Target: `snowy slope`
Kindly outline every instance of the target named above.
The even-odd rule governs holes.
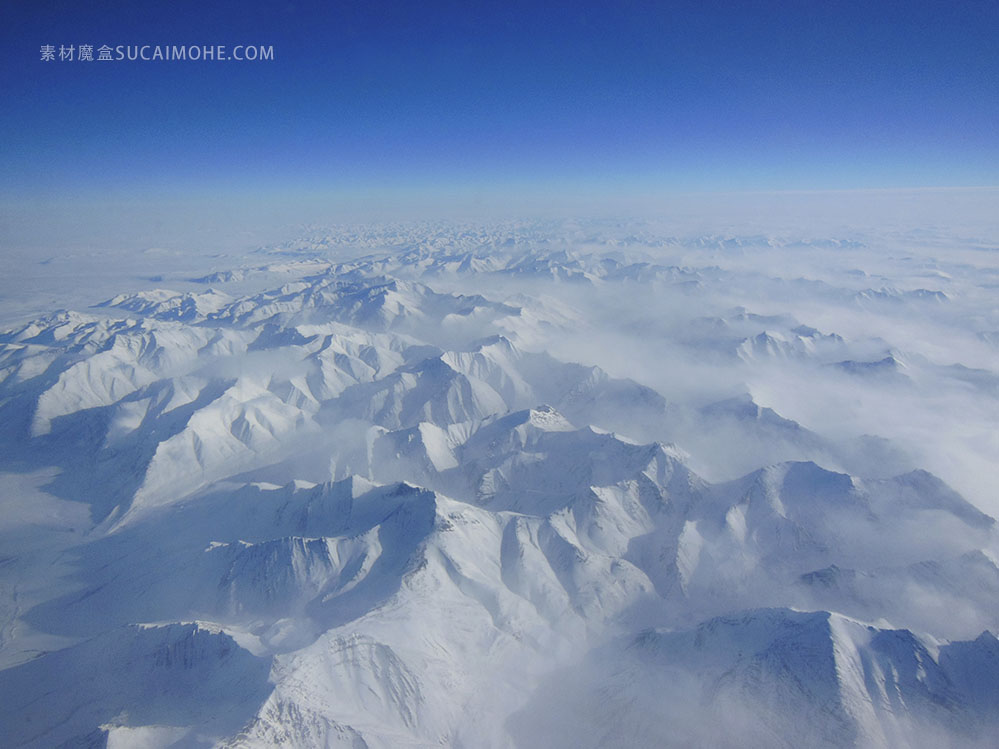
[[[952,325],[995,325],[959,289],[927,290],[917,267],[895,283],[880,273],[766,276],[741,265],[753,253],[864,253],[851,240],[715,235],[681,238],[639,227],[610,236],[577,226],[559,240],[526,225],[515,229],[322,234],[267,251],[281,261],[219,270],[180,290],[127,291],[85,312],[60,311],[0,333],[0,501],[0,735],[3,745],[303,747],[947,746],[987,745],[998,717],[999,535],[987,501],[988,462],[944,450],[944,442],[987,444],[999,365],[986,338],[968,332],[960,364],[941,335],[927,346],[898,326],[907,314],[928,331],[930,306]]]

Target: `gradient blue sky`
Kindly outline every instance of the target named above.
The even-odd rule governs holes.
[[[200,2],[2,0],[0,156],[4,201],[58,203],[281,195],[515,193],[568,190],[592,195],[667,191],[794,190],[999,184],[999,3],[869,0],[781,2],[693,0],[689,2],[454,2],[361,0]],[[41,62],[38,48],[43,44],[273,44],[274,62]]]

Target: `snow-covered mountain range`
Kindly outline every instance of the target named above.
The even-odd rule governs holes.
[[[925,253],[893,266],[829,274],[821,259],[863,260],[868,246],[855,238],[685,237],[596,226],[497,233],[411,231],[394,240],[351,231],[319,233],[163,288],[124,292],[82,309],[56,311],[0,332],[0,486],[6,518],[0,526],[0,737],[4,746],[148,746],[301,747],[989,746],[999,729],[999,538],[995,516],[994,414],[999,413],[998,321],[974,269],[954,267],[933,286]],[[752,254],[810,255],[814,276],[746,270]]]

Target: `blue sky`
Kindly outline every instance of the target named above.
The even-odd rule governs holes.
[[[55,204],[190,198],[342,195],[346,193],[431,195],[578,192],[586,195],[705,191],[833,189],[999,184],[999,3],[868,0],[861,2],[664,1],[596,3],[283,0],[200,3],[8,1],[2,4],[0,156],[4,200]],[[275,60],[264,62],[41,62],[40,45],[125,45],[272,44]]]

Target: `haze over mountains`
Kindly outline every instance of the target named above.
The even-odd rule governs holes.
[[[0,347],[0,733],[11,746],[643,747],[647,746],[989,746],[999,725],[999,497],[999,326],[995,238],[887,231],[678,234],[657,223],[621,221],[335,227],[190,272],[170,256],[99,299],[25,320],[9,312]]]

